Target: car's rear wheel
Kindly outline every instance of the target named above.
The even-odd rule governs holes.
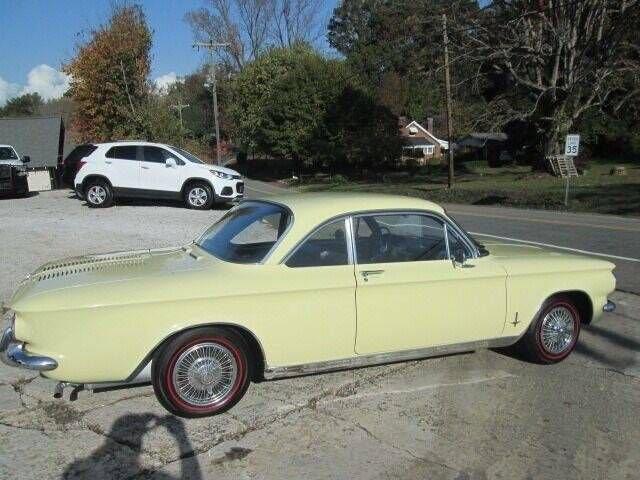
[[[253,364],[248,346],[242,337],[229,330],[215,327],[204,327],[185,332],[169,340],[155,355],[152,364],[152,380],[155,393],[159,401],[167,410],[176,415],[189,418],[209,416],[224,412],[238,402],[247,390],[251,376],[250,370]]]
[[[212,207],[214,200],[213,190],[210,185],[204,182],[194,182],[185,189],[184,200],[188,208],[194,209],[207,210]]]
[[[108,182],[99,179],[97,180],[93,180],[88,183],[85,189],[85,198],[88,206],[94,208],[105,208],[111,206],[113,202],[113,191]]]
[[[547,300],[534,322],[530,326],[524,337],[520,341],[520,346],[522,351],[528,359],[541,363],[556,363],[563,360],[574,350],[579,337],[581,320],[579,311],[569,297],[562,295],[558,295]]]

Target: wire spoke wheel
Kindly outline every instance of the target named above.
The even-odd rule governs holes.
[[[571,311],[567,308],[563,306],[558,306],[553,308],[544,316],[540,330],[540,338],[543,348],[552,355],[556,355],[561,354],[571,347],[574,338],[575,328],[575,320]]]
[[[107,193],[104,187],[100,185],[92,185],[87,191],[87,199],[93,204],[97,205],[103,203],[107,197]]]
[[[176,393],[184,402],[197,407],[205,407],[215,405],[224,400],[234,388],[238,373],[238,366],[232,352],[223,345],[212,342],[206,342],[193,345],[180,354],[175,363],[172,376],[172,382]]]
[[[197,187],[190,190],[188,196],[189,201],[193,206],[198,207],[202,207],[207,203],[208,199],[208,194],[206,190],[200,187]]]

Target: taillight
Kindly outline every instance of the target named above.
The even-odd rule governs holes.
[[[76,173],[88,162],[81,160],[77,163],[76,172]]]

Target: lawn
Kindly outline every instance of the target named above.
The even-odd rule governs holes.
[[[571,179],[569,205],[565,208],[564,201],[565,180],[545,173],[532,172],[530,167],[518,166],[490,168],[481,164],[468,164],[456,172],[455,187],[450,190],[446,188],[446,172],[436,166],[430,171],[422,171],[412,175],[392,174],[384,176],[378,181],[350,181],[340,177],[307,180],[298,187],[303,191],[366,191],[416,196],[443,203],[460,203],[480,205],[501,205],[515,207],[594,212],[612,214],[640,216],[640,163],[615,163],[605,160],[592,160],[585,175]],[[626,175],[610,175],[611,168],[618,165],[625,166]]]

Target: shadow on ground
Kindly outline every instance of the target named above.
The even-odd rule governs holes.
[[[104,435],[106,439],[104,444],[87,457],[75,461],[68,465],[62,475],[62,479],[77,479],[128,478],[148,478],[172,480],[177,479],[202,480],[202,473],[192,445],[186,433],[183,421],[176,417],[168,415],[162,417],[151,413],[131,414],[122,416],[115,421],[110,431]],[[144,453],[143,446],[144,437],[157,427],[163,428],[174,438],[178,446],[181,476],[177,477],[143,467],[140,456]]]

